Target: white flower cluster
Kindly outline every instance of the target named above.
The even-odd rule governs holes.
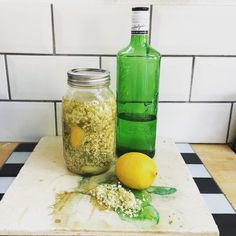
[[[137,216],[141,209],[141,201],[135,198],[134,194],[129,190],[127,190],[120,185],[120,183],[116,184],[102,184],[90,191],[90,194],[94,197],[95,197],[98,203],[99,204],[106,207],[107,208],[115,211],[119,210],[129,217],[133,217]]]
[[[63,100],[63,132],[64,154],[67,167],[71,171],[78,174],[97,174],[108,170],[114,157],[115,145],[115,125],[116,109],[115,100],[113,97],[105,98],[100,101],[93,100],[91,101],[82,101],[76,98],[64,97]],[[85,132],[85,136],[81,142],[79,149],[72,146],[70,141],[71,131],[74,126],[77,126]]]

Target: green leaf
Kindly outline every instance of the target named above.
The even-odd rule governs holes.
[[[152,193],[160,195],[167,195],[175,193],[177,190],[177,189],[172,187],[158,186],[151,186],[145,190],[149,193]]]
[[[136,219],[141,220],[147,220],[151,221],[156,224],[159,222],[159,214],[155,208],[151,205],[147,206],[145,206],[140,213],[136,218]]]
[[[126,221],[134,223],[138,223],[138,225],[136,226],[143,227],[149,227],[153,225],[158,224],[160,217],[158,211],[151,205],[147,205],[142,208],[138,215],[134,217],[130,217],[126,215],[123,211],[119,210],[117,210],[117,214],[121,217],[120,218]]]
[[[145,190],[139,190],[131,189],[131,190],[135,196],[137,200],[138,199],[142,202],[142,206],[145,206],[150,205],[150,204],[152,200],[151,194],[149,193]]]

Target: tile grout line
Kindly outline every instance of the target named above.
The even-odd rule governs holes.
[[[221,103],[225,104],[228,104],[235,103],[235,101],[159,101],[159,103],[188,103],[193,104],[197,103],[198,105],[198,103],[207,104],[218,104],[216,103],[223,104]]]
[[[110,57],[116,57],[116,54],[95,54],[89,53],[91,54],[79,53],[74,54],[70,53],[32,53],[25,53],[7,52],[0,52],[1,55],[13,55],[18,56],[16,55],[23,56],[86,56],[97,57],[101,56]],[[212,57],[212,58],[216,57],[236,58],[236,55],[208,55],[194,54],[196,55],[190,54],[162,54],[162,57],[172,57],[176,58],[181,57]]]
[[[164,58],[165,57],[214,57],[212,58],[217,57],[222,57],[231,58],[235,58],[236,56],[236,55],[221,55],[215,54],[217,55],[207,54],[203,55],[205,54],[162,54]]]
[[[43,100],[31,99],[33,100],[25,99],[13,99],[9,100],[5,99],[0,99],[0,102],[33,102],[48,103],[57,102],[61,102],[61,100]]]
[[[99,68],[102,69],[102,56],[99,56]]]
[[[4,52],[0,52],[1,55],[5,55],[22,56],[73,56],[71,57],[76,56],[93,57],[105,56],[106,57],[116,57],[116,54],[94,54],[90,53],[90,54],[79,53],[75,54],[67,53],[54,53],[56,54],[50,53],[20,53],[6,52],[8,53]]]
[[[236,101],[189,101],[159,101],[159,103],[178,103],[183,104],[181,103],[198,104],[227,104],[236,103]],[[10,99],[12,100],[6,99],[0,99],[0,102],[42,102],[49,103],[56,102],[60,102],[63,100],[52,100],[34,99],[28,100],[30,99]]]
[[[191,100],[192,93],[193,81],[194,76],[195,62],[195,55],[192,59],[191,75],[190,85],[189,98],[189,103]]]
[[[150,9],[149,22],[149,44],[151,44],[151,40],[152,30],[152,21],[153,9],[153,5],[150,5]]]
[[[57,137],[58,135],[58,129],[57,116],[57,102],[54,102],[54,106],[55,120],[55,133]]]
[[[54,20],[53,5],[54,4],[50,4],[51,16],[51,20],[52,34],[52,39],[53,51],[53,55],[57,54],[56,53],[56,49],[55,34]]]
[[[8,92],[9,100],[12,100],[11,95],[10,83],[9,76],[8,68],[7,55],[4,55],[5,70],[6,73],[7,85]]]
[[[226,139],[226,143],[230,142],[229,141],[228,138],[229,140],[229,135],[231,123],[232,114],[233,108],[233,103],[231,103],[230,111],[228,124],[227,131]]]

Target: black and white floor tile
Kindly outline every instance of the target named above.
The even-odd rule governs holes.
[[[196,153],[194,152],[189,144],[182,143],[178,143],[177,146],[186,164],[190,171],[195,182],[198,187],[200,192],[206,203],[220,231],[220,236],[236,236],[236,214],[234,210],[222,192],[206,169]],[[20,144],[11,155],[5,165],[0,170],[0,201],[3,196],[12,182],[19,172],[21,168],[30,155],[37,143],[27,143],[25,144]]]
[[[30,155],[37,143],[26,143],[24,144],[20,144],[14,151],[9,158],[5,164],[0,170],[0,201],[3,196],[12,182],[19,172],[21,168]]]
[[[198,187],[200,192],[208,207],[215,221],[218,226],[220,232],[220,236],[236,236],[236,214],[234,210],[218,186],[205,167],[196,153],[194,152],[189,144],[176,144],[186,164],[190,171],[195,182]]]

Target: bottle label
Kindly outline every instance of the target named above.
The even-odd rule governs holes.
[[[132,14],[132,24],[131,33],[134,34],[148,34],[149,28],[149,11],[145,10],[147,11],[133,11]]]

